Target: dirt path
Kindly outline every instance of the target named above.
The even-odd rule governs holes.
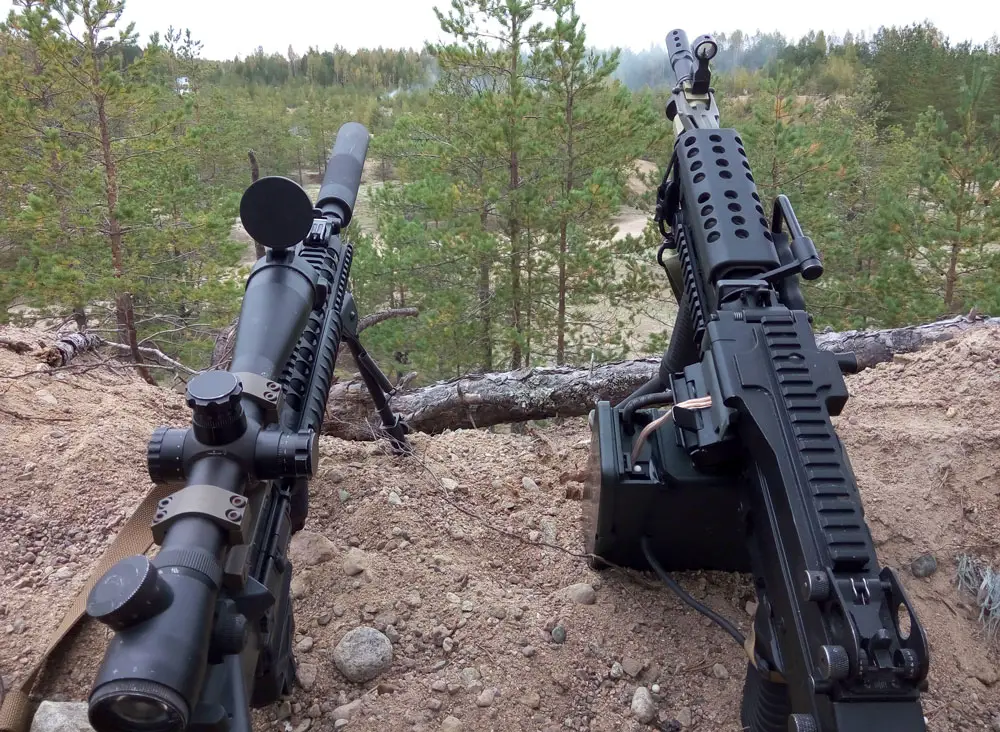
[[[584,419],[523,436],[472,431],[416,437],[417,459],[387,457],[379,446],[325,439],[307,529],[327,537],[335,546],[332,560],[297,570],[296,623],[311,649],[298,657],[317,672],[310,691],[298,689],[286,709],[271,708],[258,714],[255,730],[333,730],[335,707],[361,699],[348,731],[447,730],[447,716],[460,720],[464,731],[649,730],[630,717],[629,706],[636,685],[659,685],[656,703],[661,723],[677,719],[693,730],[736,732],[745,659],[728,637],[658,586],[646,587],[620,572],[595,573],[572,554],[582,552],[581,503],[574,499],[588,457]],[[997,524],[1000,487],[1000,332],[979,331],[848,379],[853,398],[838,425],[857,475],[880,559],[899,570],[929,635],[932,651],[930,690],[924,706],[930,732],[987,731],[1000,706],[996,647],[984,638],[973,599],[955,588],[955,557],[969,551],[1000,564]],[[183,424],[188,413],[180,398],[101,366],[81,375],[53,374],[0,380],[0,471],[0,672],[8,683],[32,664],[51,629],[128,512],[149,488],[144,465],[147,436],[160,423]],[[330,659],[333,648],[346,631],[363,624],[381,629],[395,639],[393,665],[385,675],[363,687],[346,682]],[[105,631],[87,624],[38,690],[48,698],[83,699],[102,652]],[[678,579],[698,597],[747,631],[750,585],[739,575],[693,574]],[[32,359],[0,349],[0,376],[33,370]],[[917,579],[908,571],[911,560],[928,551],[935,555],[939,569],[928,579]],[[560,591],[575,583],[588,583],[596,589],[596,603],[579,605]],[[354,577],[342,565],[351,545],[363,550],[369,569]],[[565,629],[565,642],[553,643],[551,629],[557,623]],[[275,722],[278,710],[291,716]]]

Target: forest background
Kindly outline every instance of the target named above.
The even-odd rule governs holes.
[[[670,158],[672,138],[663,110],[673,80],[665,50],[592,49],[571,0],[457,0],[435,12],[448,41],[420,49],[298,49],[220,61],[202,58],[198,39],[172,28],[142,41],[128,21],[127,3],[108,0],[19,0],[0,30],[0,322],[73,323],[138,349],[149,345],[195,369],[207,367],[217,336],[238,313],[244,278],[255,260],[254,247],[237,225],[240,194],[251,181],[251,156],[262,175],[289,176],[315,195],[336,130],[346,121],[362,121],[373,135],[358,213],[348,235],[356,249],[350,285],[363,312],[415,305],[419,317],[387,321],[365,333],[366,346],[387,370],[418,371],[420,383],[467,373],[555,363],[586,364],[663,351],[677,309],[655,257],[660,238],[650,220],[657,185]],[[825,275],[804,289],[817,329],[898,326],[971,310],[1000,314],[1000,42],[953,43],[928,22],[880,29],[874,36],[831,37],[818,30],[794,40],[772,32],[716,34],[721,49],[712,66],[723,125],[740,130],[763,199],[785,192],[824,258]]]

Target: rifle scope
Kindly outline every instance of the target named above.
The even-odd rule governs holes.
[[[282,424],[282,375],[313,311],[321,302],[324,285],[298,242],[307,238],[315,249],[313,229],[341,230],[351,218],[368,143],[368,131],[353,122],[341,128],[330,157],[317,206],[308,205],[306,193],[292,181],[275,177],[259,179],[245,194],[240,211],[248,231],[269,248],[248,278],[240,314],[232,364],[228,371],[206,371],[188,384],[187,402],[193,411],[190,428],[158,428],[148,446],[148,470],[155,483],[182,482],[185,487],[160,501],[151,528],[161,551],[151,560],[141,555],[121,559],[97,582],[88,597],[87,612],[114,631],[90,695],[89,719],[96,732],[183,732],[190,729],[250,731],[248,701],[261,644],[259,621],[283,593],[245,575],[234,589],[230,547],[242,546],[255,553],[254,564],[268,562],[267,533],[257,534],[269,519],[263,496],[274,494],[264,481],[306,479],[314,473],[318,456],[314,429]],[[222,706],[205,702],[208,696],[229,700]]]

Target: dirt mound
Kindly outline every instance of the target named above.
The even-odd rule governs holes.
[[[635,686],[658,684],[656,703],[661,721],[680,720],[688,729],[736,731],[745,660],[730,638],[657,584],[615,571],[595,573],[576,554],[583,551],[578,491],[587,460],[587,425],[583,419],[523,435],[468,431],[415,437],[416,459],[388,457],[382,446],[325,439],[307,527],[334,542],[334,557],[319,564],[297,567],[295,611],[302,651],[297,656],[316,675],[309,691],[298,689],[289,704],[258,712],[256,730],[333,730],[334,708],[360,699],[348,730],[439,730],[448,715],[462,721],[464,730],[645,730],[628,713]],[[997,524],[1000,457],[1000,329],[984,328],[849,378],[852,398],[838,425],[854,466],[882,562],[898,569],[925,626],[933,649],[930,688],[924,707],[931,731],[987,730],[1000,705],[996,649],[984,638],[974,601],[954,585],[956,557],[966,552],[1000,564]],[[0,379],[0,556],[0,669],[8,683],[33,664],[51,629],[128,512],[148,489],[144,452],[150,431],[161,423],[183,424],[188,414],[179,396],[147,386],[125,371],[111,372],[92,356],[88,371]],[[333,649],[347,631],[359,625],[373,625],[394,639],[394,663],[388,673],[363,687],[346,682],[332,663]],[[84,699],[104,645],[105,631],[87,623],[37,691],[49,698]],[[751,586],[743,576],[694,573],[677,577],[694,595],[748,631]],[[0,349],[0,377],[34,370],[32,358]],[[927,579],[916,579],[908,568],[913,559],[928,552],[935,556],[939,570]],[[578,582],[596,588],[596,603],[582,605],[563,590]],[[344,562],[352,546],[364,553],[360,574]],[[566,632],[563,643],[552,640],[556,624]]]

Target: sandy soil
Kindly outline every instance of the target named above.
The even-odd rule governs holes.
[[[577,556],[583,549],[578,491],[587,456],[585,420],[520,435],[467,431],[415,438],[417,458],[389,458],[381,445],[325,440],[307,528],[332,540],[336,555],[324,564],[296,570],[302,594],[294,601],[298,630],[313,646],[298,657],[318,670],[312,690],[298,689],[285,707],[259,712],[256,730],[333,730],[333,708],[356,699],[363,700],[347,730],[642,730],[628,710],[635,686],[659,684],[656,701],[661,729],[676,719],[691,729],[736,732],[745,658],[729,638],[656,584],[615,571],[595,573]],[[930,689],[923,704],[930,732],[987,731],[1000,708],[997,648],[984,638],[973,598],[955,588],[955,557],[966,551],[1000,564],[997,528],[1000,458],[1000,332],[981,330],[849,378],[852,398],[838,425],[854,466],[882,562],[898,569],[929,635],[932,651]],[[184,424],[188,413],[180,398],[85,357],[85,373],[32,374],[38,362],[0,347],[0,630],[0,671],[8,684],[32,666],[52,629],[129,512],[149,488],[144,452],[150,430],[163,423]],[[392,668],[365,686],[347,683],[331,661],[332,649],[347,630],[365,624],[397,633]],[[101,654],[106,632],[87,623],[51,667],[36,692],[44,698],[84,699]],[[717,574],[679,575],[682,585],[747,631],[751,591],[745,577]],[[559,591],[581,581],[596,587],[596,604],[577,605]],[[351,545],[364,551],[370,567],[359,576],[347,576],[342,561]],[[910,561],[929,551],[940,567],[928,580],[910,574]],[[550,631],[557,622],[567,630],[564,644],[553,643]],[[0,328],[0,337],[30,339],[29,332]],[[619,679],[609,674],[616,661],[627,670]],[[390,491],[402,498],[401,505],[389,505]]]

